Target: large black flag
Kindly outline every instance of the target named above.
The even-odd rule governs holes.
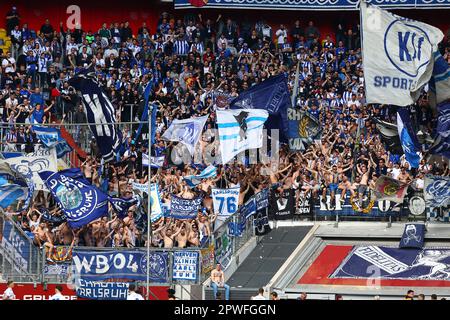
[[[92,69],[87,69],[79,73],[69,80],[69,84],[77,90],[81,92],[83,104],[90,128],[97,142],[97,144],[105,162],[112,161],[121,144],[122,136],[120,130],[116,129],[115,119],[114,115],[115,111],[113,106],[98,82]]]

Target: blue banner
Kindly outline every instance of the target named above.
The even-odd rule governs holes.
[[[269,117],[265,124],[267,129],[281,129],[280,136],[281,141],[286,141],[289,136],[287,111],[291,106],[291,101],[287,83],[287,78],[283,73],[269,78],[261,83],[246,90],[242,93],[230,103],[230,109],[260,109],[267,110],[269,114]]]
[[[232,1],[228,0],[174,0],[175,9],[185,9],[202,7],[207,8],[232,9],[258,9],[281,10],[322,10],[326,11],[335,10],[358,10],[357,5],[359,1],[355,0],[311,0],[307,1],[303,0],[261,0],[257,1],[249,0]],[[449,8],[450,4],[448,1],[436,0],[404,0],[400,2],[396,1],[382,0],[373,1],[367,0],[367,2],[385,8],[397,9],[398,8],[425,8],[430,9],[445,8]]]
[[[198,211],[202,206],[203,199],[199,197],[194,199],[185,199],[172,195],[171,200],[170,217],[177,219],[194,219],[197,217]]]
[[[45,147],[50,148],[55,148],[57,154],[57,158],[62,158],[66,154],[73,150],[68,144],[65,139],[62,138],[60,129],[54,128],[38,126],[33,125],[32,128],[38,139],[42,142]]]
[[[435,131],[434,143],[429,151],[434,154],[439,154],[444,156],[450,159],[450,134],[448,134],[450,131],[450,101],[446,101],[437,105],[438,114],[437,121],[437,125]]]
[[[376,270],[377,279],[431,280],[445,280],[450,281],[450,248],[406,249],[372,246],[355,246],[337,269],[329,278],[373,278]]]
[[[73,264],[75,271],[79,274],[81,278],[97,281],[111,279],[129,279],[137,281],[145,281],[147,276],[147,256],[146,252],[136,251],[102,251],[84,250],[81,248],[74,248],[73,253]],[[150,281],[156,283],[168,283],[168,252],[158,252],[152,251],[150,254]]]
[[[83,177],[80,169],[68,169],[56,173],[47,171],[38,173],[52,194],[59,206],[67,217],[67,220],[71,228],[78,228],[84,226],[90,222],[108,214],[108,196],[101,192],[97,187],[93,186]]]
[[[199,251],[175,251],[173,257],[173,280],[184,280],[196,282],[198,280],[199,266]]]
[[[267,208],[269,205],[269,190],[268,188],[262,190],[254,196],[256,203],[256,210],[259,210]]]
[[[76,293],[77,297],[88,299],[97,300],[127,300],[129,283],[105,282],[93,281],[82,279],[77,279],[76,289]]]
[[[316,139],[320,139],[321,132],[319,120],[315,117],[309,113],[298,109],[290,108],[288,109],[289,129],[289,146],[290,150],[295,151],[303,151]]]
[[[133,206],[134,205],[138,205],[140,201],[139,200],[137,196],[127,199],[121,198],[117,198],[109,197],[109,201],[111,204],[114,211],[116,212],[119,219],[122,219],[126,217],[128,213],[129,208]]]
[[[14,267],[14,269],[20,273],[21,272],[27,271],[30,263],[30,248],[29,241],[26,237],[19,233],[10,220],[4,219],[2,234],[1,247],[7,254],[2,256],[9,261]],[[13,257],[13,260],[10,260],[10,257]]]
[[[100,86],[96,77],[93,67],[89,69],[84,70],[68,81],[70,85],[81,92],[82,100],[90,129],[97,142],[97,144],[105,162],[114,161],[114,156],[118,151],[121,144],[122,134],[120,130],[116,129],[115,122],[115,109],[104,91]]]
[[[424,244],[425,230],[425,225],[423,224],[414,224],[410,223],[412,224],[406,224],[404,230],[399,246],[401,248],[416,248],[420,249],[423,248]]]

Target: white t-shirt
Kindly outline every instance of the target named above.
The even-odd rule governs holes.
[[[7,288],[4,292],[3,296],[3,300],[12,300],[16,299],[16,297],[12,289],[13,288]]]
[[[51,296],[50,300],[65,300],[64,296],[60,293],[56,293],[55,295]]]
[[[16,61],[15,60],[15,59],[11,57],[12,58],[7,58],[3,59],[2,64],[3,69],[4,67],[5,73],[13,73],[15,72],[15,68],[12,66],[7,67],[8,64],[14,65]]]
[[[135,292],[130,292],[128,295],[127,300],[144,300],[144,298],[139,294]]]
[[[265,297],[259,294],[256,296],[254,296],[250,299],[253,300],[267,300]]]
[[[284,44],[284,38],[287,37],[287,33],[286,29],[282,30],[283,29],[278,29],[276,33],[276,35],[278,38],[278,44]]]

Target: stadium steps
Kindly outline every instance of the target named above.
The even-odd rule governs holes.
[[[274,229],[269,233],[261,238],[256,247],[231,276],[226,283],[231,286],[230,293],[230,300],[248,300],[252,296],[257,295],[259,288],[265,287],[307,234],[312,226],[299,226],[297,227],[281,227]],[[210,300],[214,298],[212,288],[208,287],[205,290],[205,299]],[[224,290],[221,288],[222,295],[224,299]]]

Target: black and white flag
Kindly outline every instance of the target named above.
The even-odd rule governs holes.
[[[114,108],[104,91],[99,84],[92,69],[88,69],[79,73],[69,80],[69,84],[77,90],[81,92],[85,113],[87,117],[90,129],[95,137],[97,144],[105,162],[112,161],[121,144],[121,131],[116,129],[115,120],[114,116],[115,112]]]

